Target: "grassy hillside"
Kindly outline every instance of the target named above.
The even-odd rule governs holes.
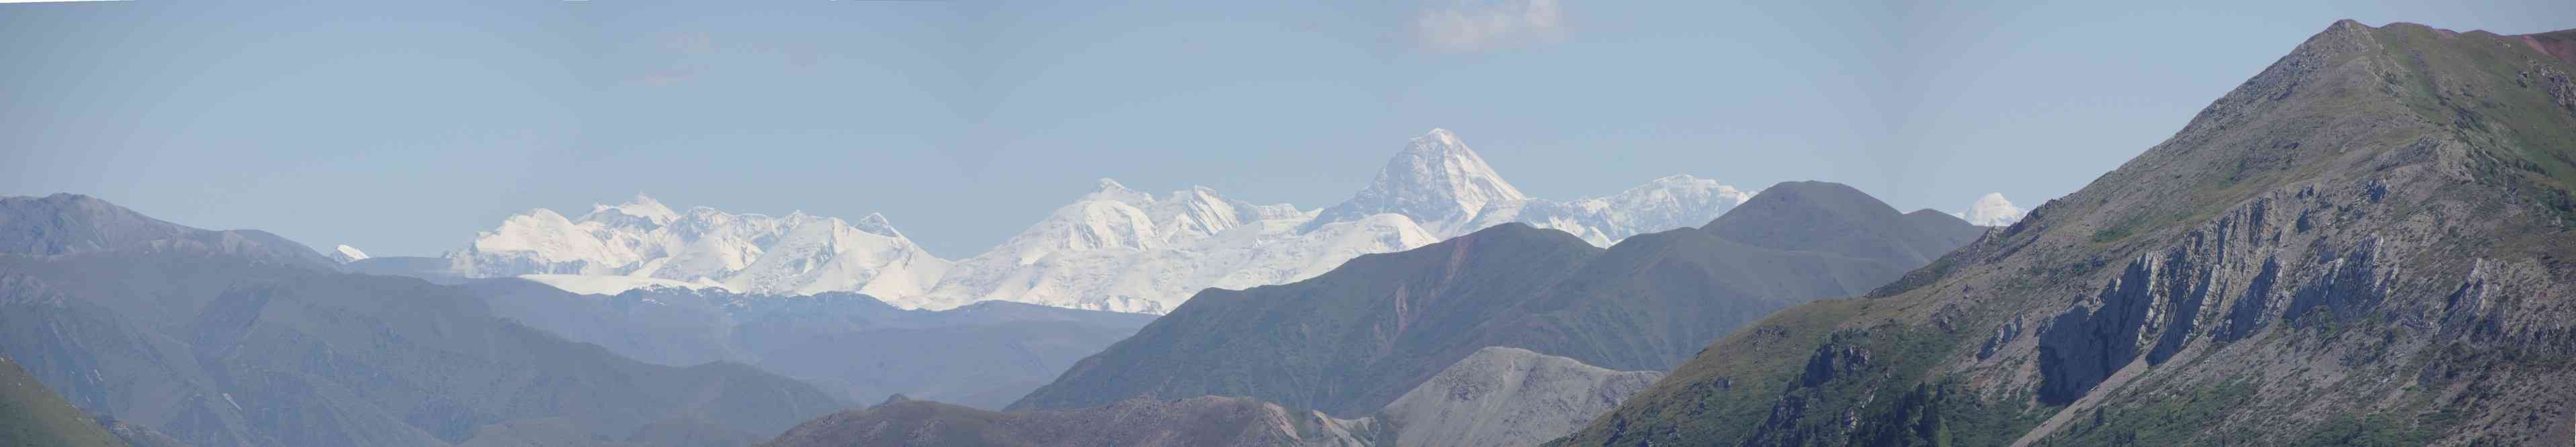
[[[0,357],[0,446],[15,447],[119,447],[127,445],[30,375],[19,365],[6,357]]]

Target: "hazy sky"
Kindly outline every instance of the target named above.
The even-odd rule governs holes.
[[[2075,189],[2168,136],[2201,108],[2338,18],[2517,34],[2576,27],[2576,2],[2212,2],[2193,5],[2069,5],[1905,6],[1911,2],[1776,2],[1397,1],[1347,2],[764,2],[762,7],[652,7],[613,2],[506,2],[478,5],[286,5],[168,2],[0,5],[0,195],[92,194],[183,225],[265,229],[321,248],[344,242],[378,255],[438,255],[515,213],[542,206],[573,215],[644,192],[672,205],[774,214],[797,210],[852,219],[876,211],[941,257],[965,258],[1007,238],[1107,177],[1156,194],[1199,184],[1243,200],[1322,208],[1354,193],[1404,141],[1437,126],[1454,130],[1522,191],[1554,200],[1604,195],[1668,174],[1694,174],[1750,189],[1805,178],[1849,183],[1903,209],[1960,210],[1984,192],[2001,192],[2027,208]]]

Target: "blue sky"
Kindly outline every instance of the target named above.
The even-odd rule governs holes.
[[[0,194],[87,193],[193,227],[264,229],[320,247],[346,243],[379,255],[437,255],[508,215],[541,206],[575,214],[643,192],[670,204],[774,214],[798,211],[851,218],[878,211],[938,255],[959,259],[999,242],[1108,177],[1156,193],[1200,184],[1249,202],[1325,207],[1355,192],[1404,141],[1437,126],[1455,131],[1524,192],[1557,200],[1607,194],[1668,174],[1691,174],[1749,188],[1807,178],[1848,183],[1902,208],[1961,209],[1982,193],[2000,192],[2027,207],[2071,191],[2168,136],[2203,106],[2339,18],[2518,34],[2576,27],[2576,2],[2212,2],[2163,5],[1806,3],[1475,1],[1413,2],[778,2],[749,7],[631,5],[619,2],[315,5],[150,2],[0,5],[0,140]]]

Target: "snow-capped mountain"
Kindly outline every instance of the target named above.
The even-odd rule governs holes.
[[[362,251],[353,247],[346,245],[338,245],[333,252],[326,253],[327,257],[340,264],[346,264],[360,260],[367,259],[370,257]]]
[[[986,300],[1001,300],[1100,310],[1161,313],[1206,287],[1242,287],[1281,283],[1313,276],[1359,254],[1393,251],[1426,244],[1436,239],[1407,219],[1396,216],[1335,224],[1301,234],[1294,230],[1314,216],[1288,205],[1258,205],[1223,198],[1204,186],[1173,192],[1160,199],[1126,188],[1113,180],[1102,179],[1091,192],[993,249],[961,261],[927,298],[887,300],[892,304],[939,309]]]
[[[1560,202],[1529,198],[1507,182],[1451,132],[1437,129],[1412,141],[1389,161],[1370,185],[1345,202],[1323,210],[1301,213],[1288,204],[1260,206],[1223,198],[1201,186],[1156,198],[1103,179],[1095,190],[994,249],[960,262],[926,300],[887,299],[897,304],[941,309],[984,300],[1003,300],[1100,310],[1158,313],[1167,311],[1208,287],[1235,289],[1287,283],[1317,276],[1361,255],[1406,250],[1501,223],[1520,222],[1567,231],[1602,246],[1636,234],[1704,224],[1753,195],[1730,186],[1687,176],[1665,177],[1612,196]]]
[[[1478,213],[1490,203],[1526,200],[1527,196],[1508,183],[1449,130],[1434,129],[1425,135],[1415,138],[1380,170],[1371,184],[1346,201],[1323,210],[1319,216],[1301,228],[1311,230],[1329,223],[1358,220],[1372,215],[1392,213],[1406,216],[1439,234],[1456,235],[1468,232]]]
[[[1705,224],[1750,199],[1756,194],[1712,181],[1682,174],[1658,179],[1611,196],[1559,202],[1542,199],[1528,199],[1489,203],[1464,230],[1470,231],[1510,222],[1522,222],[1536,227],[1561,230],[1575,235],[1597,246],[1606,247],[1634,235]]]
[[[1955,216],[1979,226],[2006,226],[2017,222],[2024,216],[2025,210],[2014,205],[1999,193],[1989,193],[1976,200],[1966,211],[1950,213]]]
[[[871,215],[855,223],[796,212],[780,218],[757,214],[732,214],[701,206],[681,214],[642,194],[624,204],[599,206],[576,220],[543,208],[507,218],[499,228],[479,234],[466,248],[447,254],[453,271],[466,277],[496,277],[547,274],[625,277],[668,280],[691,285],[717,284],[731,290],[762,294],[808,294],[825,291],[852,291],[889,296],[919,296],[944,275],[950,262],[932,256],[904,237],[880,215]],[[615,293],[609,285],[651,285],[657,281],[579,281],[583,289]],[[549,284],[577,282],[563,278]]]
[[[642,195],[622,205],[599,205],[577,219],[540,209],[514,216],[449,256],[454,272],[471,277],[519,276],[583,293],[608,293],[638,287],[718,288],[754,295],[796,295],[855,290],[902,308],[949,309],[988,299],[1107,311],[1163,313],[1209,287],[1236,289],[1292,282],[1318,276],[1357,256],[1411,249],[1508,221],[1561,230],[1603,247],[1633,235],[1703,224],[1750,198],[1754,193],[1691,176],[1668,176],[1611,196],[1562,202],[1529,198],[1506,181],[1450,131],[1436,129],[1414,139],[1381,168],[1373,182],[1346,201],[1325,209],[1304,211],[1287,204],[1259,205],[1223,197],[1209,188],[1195,187],[1156,196],[1101,178],[1092,189],[994,248],[954,263],[923,252],[878,214],[851,222],[796,213],[783,217],[726,213],[700,206],[681,214]]]

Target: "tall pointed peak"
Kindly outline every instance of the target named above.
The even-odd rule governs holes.
[[[1394,156],[1380,169],[1372,183],[1349,200],[1324,210],[1306,229],[1316,228],[1326,223],[1354,220],[1381,213],[1401,214],[1432,227],[1443,227],[1467,222],[1488,203],[1522,200],[1528,197],[1504,180],[1481,157],[1450,130],[1434,129],[1426,134],[1413,138],[1405,149]]]

